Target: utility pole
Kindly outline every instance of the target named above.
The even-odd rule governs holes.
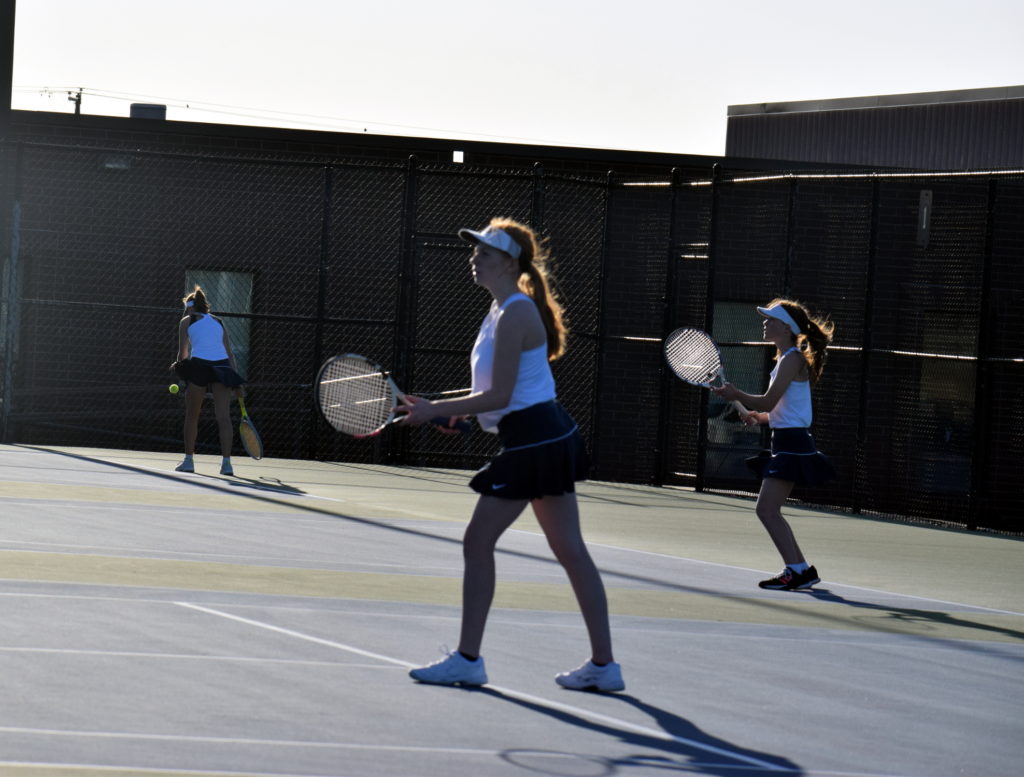
[[[75,108],[74,115],[78,116],[81,115],[82,88],[80,87],[77,93],[68,92],[68,101],[75,103]]]

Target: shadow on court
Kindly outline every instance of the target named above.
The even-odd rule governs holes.
[[[470,693],[483,694],[551,718],[559,722],[602,734],[625,744],[645,751],[617,758],[609,758],[580,753],[512,748],[501,752],[502,759],[519,767],[547,775],[581,777],[604,777],[630,767],[726,777],[748,777],[768,771],[802,775],[805,770],[787,758],[748,749],[708,734],[687,719],[665,709],[654,706],[628,694],[607,694],[605,698],[631,706],[650,717],[668,736],[664,739],[584,718],[567,710],[548,706],[505,694],[493,688],[483,687],[464,690]]]
[[[897,607],[875,603],[850,599],[826,589],[818,588],[797,593],[822,601],[883,613],[888,621],[893,624],[892,630],[903,634],[907,629],[897,628],[901,624],[933,624],[937,627],[942,626],[968,629],[1004,635],[1016,640],[1024,640],[1024,631],[1006,628],[990,624],[978,622],[962,615],[957,615],[951,612]],[[958,640],[939,640],[959,649],[976,650],[984,652],[992,652],[992,646],[968,644]],[[936,637],[926,637],[932,642],[936,641]]]

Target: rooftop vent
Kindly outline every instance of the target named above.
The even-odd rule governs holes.
[[[145,119],[166,120],[166,105],[156,104],[132,103],[130,107],[130,117],[134,119]]]

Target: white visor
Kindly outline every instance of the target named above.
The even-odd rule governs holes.
[[[771,307],[757,307],[758,312],[762,315],[768,318],[773,318],[781,321],[789,327],[794,335],[798,335],[802,333],[800,328],[790,314],[780,305],[776,305]]]
[[[479,232],[465,228],[458,231],[458,235],[462,240],[473,243],[482,243],[507,253],[514,259],[519,259],[522,250],[521,246],[506,232],[499,228],[488,227]]]

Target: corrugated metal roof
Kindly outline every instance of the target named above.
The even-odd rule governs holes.
[[[963,100],[865,107],[837,107],[825,110],[754,111],[733,113],[728,120],[726,155],[807,162],[861,165],[875,167],[905,167],[931,169],[972,169],[1024,167],[1024,86],[1004,91],[1020,90],[1022,96],[999,99]]]
[[[845,110],[886,107],[899,107],[912,105],[943,104],[1024,98],[1024,85],[1013,86],[932,92],[869,96],[816,100],[760,103],[728,106],[728,116],[738,116],[800,112],[818,112],[830,110]]]

